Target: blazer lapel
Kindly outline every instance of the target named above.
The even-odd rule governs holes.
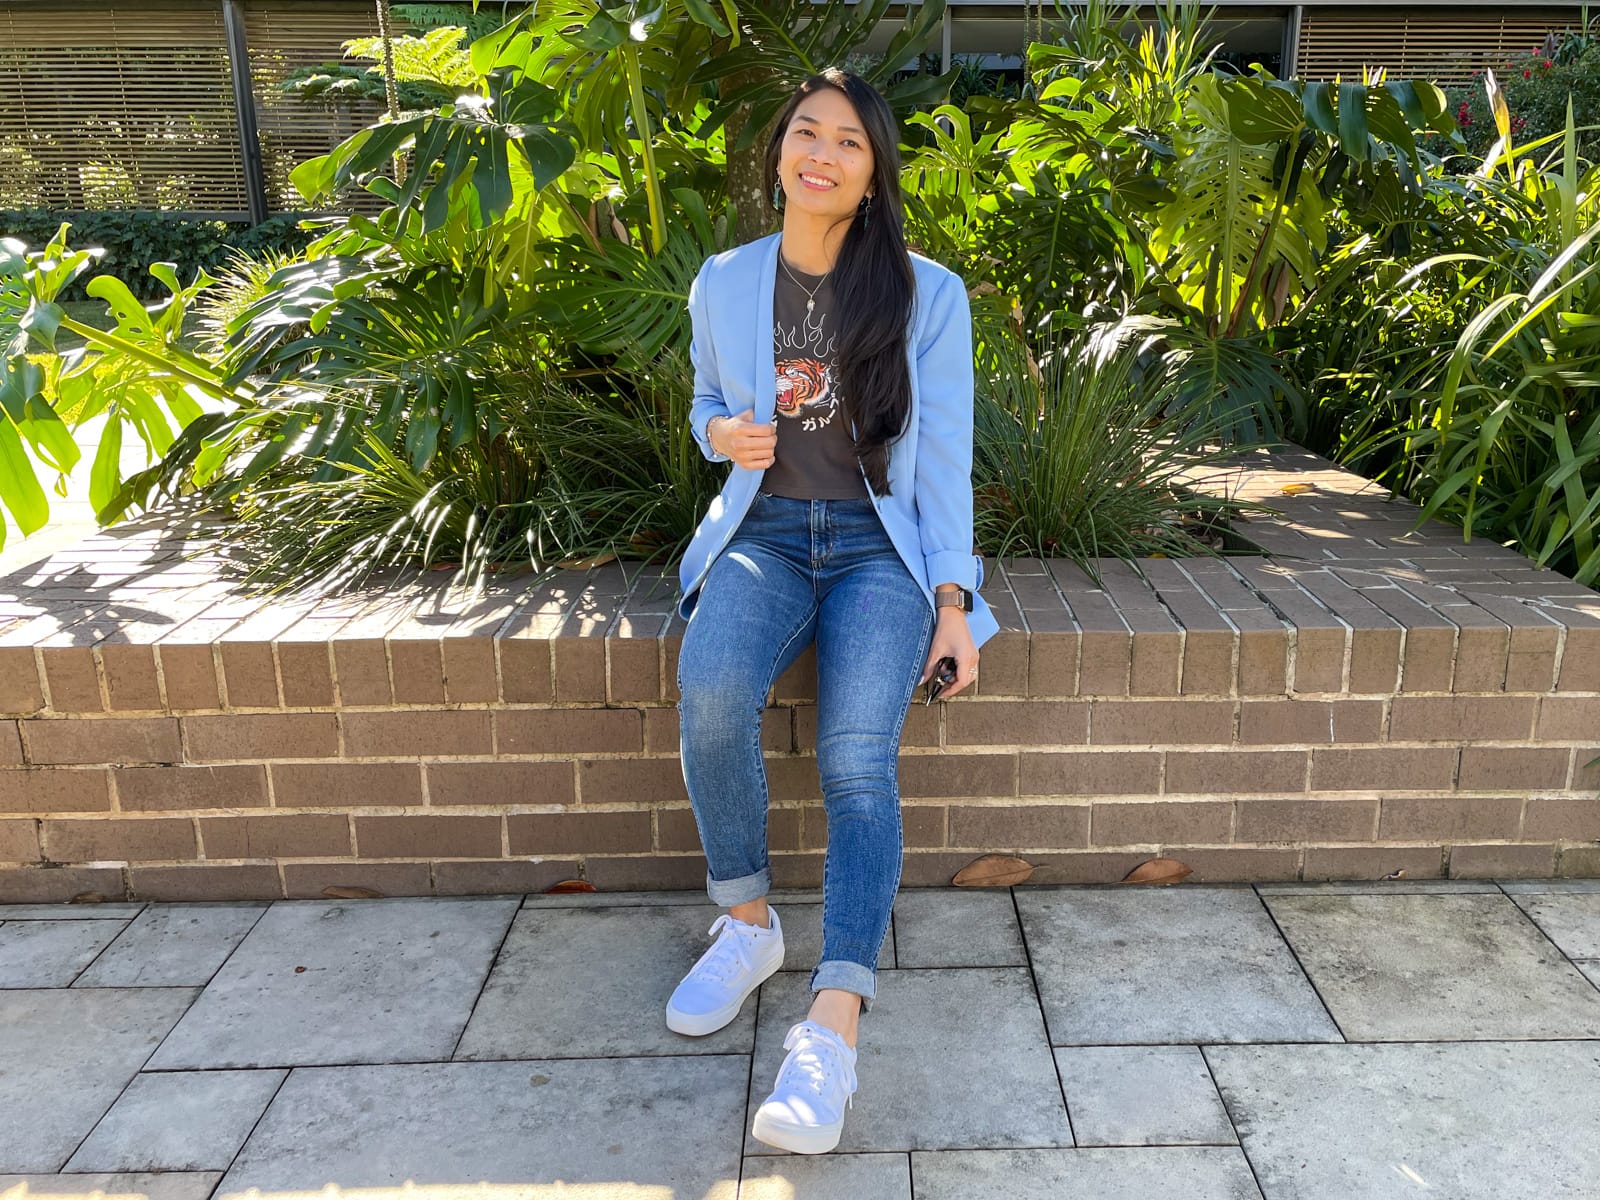
[[[773,300],[779,247],[782,232],[770,236],[759,262],[755,311],[755,361],[757,373],[755,384],[756,399],[754,417],[756,423],[768,423],[774,420],[776,405],[776,380],[773,327],[774,323]]]

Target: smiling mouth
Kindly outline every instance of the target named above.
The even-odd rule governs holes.
[[[799,174],[800,180],[809,186],[825,189],[830,189],[837,186],[835,182],[824,177],[803,172]]]

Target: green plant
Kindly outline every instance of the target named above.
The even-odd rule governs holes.
[[[1160,368],[1159,341],[1168,330],[1165,322],[1137,316],[1059,336],[1047,332],[1036,363],[1019,338],[990,342],[975,406],[974,490],[976,539],[985,554],[1072,557],[1094,575],[1097,557],[1133,560],[1153,554],[1174,556],[1213,553],[1212,535],[1228,510],[1252,507],[1204,493],[1199,485],[1218,482],[1232,454],[1219,446],[1220,422],[1187,423],[1164,413],[1172,377]]]

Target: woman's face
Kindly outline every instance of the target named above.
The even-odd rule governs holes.
[[[817,215],[849,216],[872,187],[874,156],[862,122],[849,98],[833,87],[820,88],[802,100],[791,117],[781,145],[778,174],[788,205]]]

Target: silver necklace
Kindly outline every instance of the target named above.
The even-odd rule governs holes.
[[[802,291],[806,292],[808,297],[806,307],[807,315],[811,314],[814,308],[815,296],[831,274],[831,268],[821,278],[815,288],[809,289],[797,278],[792,270],[788,268],[780,252],[778,256],[780,266],[791,279]]]

